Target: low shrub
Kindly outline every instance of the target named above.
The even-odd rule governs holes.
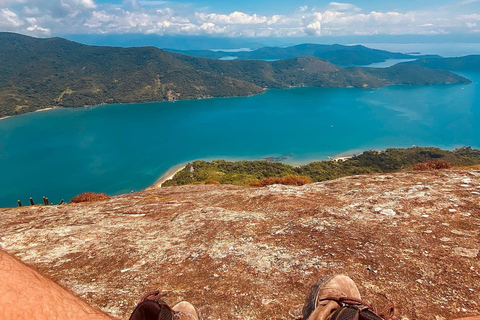
[[[420,163],[416,163],[413,167],[413,170],[418,171],[429,171],[434,170],[449,169],[453,166],[450,163],[444,160],[431,160],[429,161]]]
[[[74,197],[69,201],[72,203],[91,202],[101,201],[110,199],[110,197],[103,193],[85,192],[83,193],[78,195]]]
[[[312,179],[306,176],[300,176],[288,175],[290,176],[280,177],[270,177],[259,180],[254,182],[250,184],[250,186],[257,187],[262,187],[275,184],[290,185],[301,186],[305,184],[313,183]]]
[[[217,181],[212,179],[210,179],[203,182],[205,184],[215,185],[219,185],[221,183]]]

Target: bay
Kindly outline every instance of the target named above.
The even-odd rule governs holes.
[[[12,117],[0,121],[0,207],[15,206],[18,198],[25,204],[31,196],[39,204],[43,195],[56,203],[85,191],[103,192],[112,195],[141,190],[151,185],[171,167],[197,159],[260,159],[288,154],[284,162],[295,164],[306,163],[313,160],[325,160],[330,156],[370,149],[384,149],[389,147],[434,146],[450,149],[461,146],[480,147],[480,73],[460,73],[474,82],[467,85],[393,86],[374,90],[350,88],[300,88],[267,90],[264,94],[255,96],[154,103],[106,105],[82,109],[58,109]]]

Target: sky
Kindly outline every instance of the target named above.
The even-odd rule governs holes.
[[[361,0],[348,2],[304,0],[183,0],[179,1],[147,0],[0,0],[0,31],[16,32],[36,36],[60,36],[66,34],[145,34],[168,35],[207,35],[227,37],[284,37],[329,36],[403,35],[480,35],[480,0],[406,0],[402,1],[384,0]]]

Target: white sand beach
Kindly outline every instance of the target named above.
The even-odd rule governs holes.
[[[160,188],[165,181],[170,180],[175,176],[175,174],[184,169],[186,165],[184,164],[180,164],[171,168],[160,177],[154,184],[151,188]]]
[[[59,108],[57,107],[46,107],[48,108],[44,108],[33,111],[35,112],[41,112],[51,110]]]
[[[344,161],[353,157],[356,155],[362,154],[362,153],[367,150],[359,149],[353,149],[341,153],[331,158],[330,159],[330,160],[335,161]]]

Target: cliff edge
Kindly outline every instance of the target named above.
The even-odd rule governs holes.
[[[194,185],[156,189],[118,196],[102,202],[0,209],[0,246],[108,313],[125,319],[145,292],[158,288],[167,294],[166,300],[171,303],[185,298],[197,306],[204,319],[294,319],[301,314],[301,308],[309,286],[321,275],[342,273],[350,276],[357,282],[366,301],[378,300],[376,293],[383,293],[397,305],[395,319],[447,319],[480,313],[480,171],[403,172],[392,174],[355,176],[297,187],[277,185],[259,188],[218,185]]]

